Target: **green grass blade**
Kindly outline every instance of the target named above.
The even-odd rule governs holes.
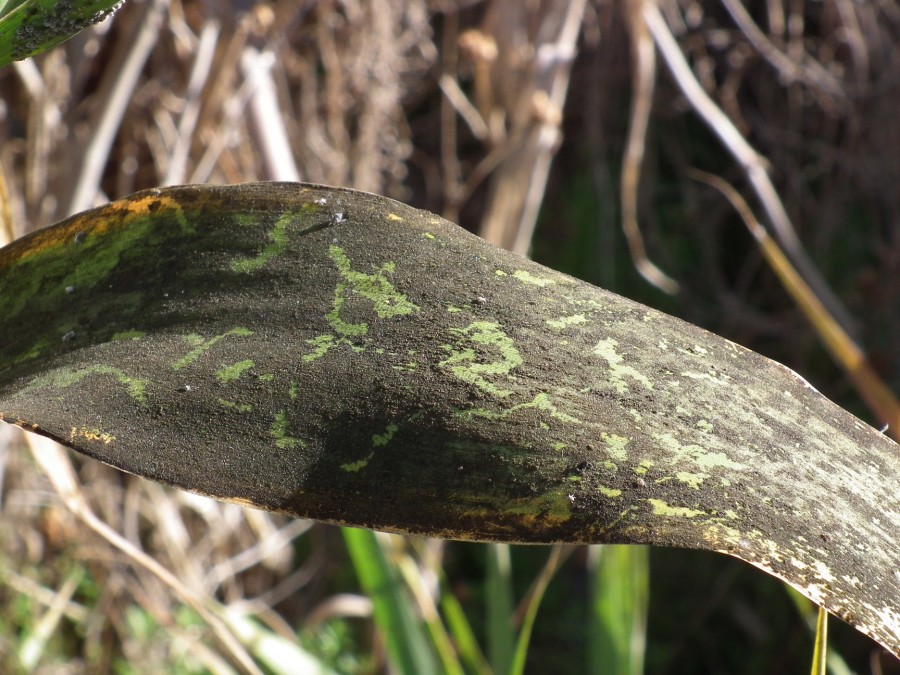
[[[784,588],[793,602],[798,612],[818,641],[818,624],[821,619],[820,614],[821,609],[791,586],[785,584]],[[854,675],[854,672],[835,649],[831,648],[824,653],[828,672],[832,675]]]
[[[563,551],[571,551],[571,548],[565,549],[559,545],[554,545],[544,566],[534,583],[526,601],[525,610],[516,645],[513,662],[509,671],[511,675],[520,675],[524,672],[530,640],[537,613],[549,583],[558,570],[565,556]]]
[[[826,656],[827,652],[827,620],[828,616],[827,611],[820,607],[818,611],[818,617],[816,627],[816,633],[811,670],[811,675],[825,675],[826,671],[827,660]]]
[[[592,605],[590,614],[591,636],[589,643],[590,672],[607,675],[637,675],[643,672],[649,591],[649,547],[617,545],[592,547],[590,560],[592,567]]]
[[[385,641],[391,659],[398,672],[407,675],[426,675],[440,672],[423,626],[416,615],[413,601],[396,568],[389,560],[384,551],[376,533],[365,530],[343,528],[343,536],[361,586],[373,601],[376,623]]]
[[[17,3],[13,0],[0,3],[0,67],[12,62],[33,56],[53,48],[89,26],[103,20],[121,4],[121,0],[74,0],[65,3],[54,0],[26,0]]]
[[[443,587],[440,600],[440,606],[460,658],[468,671],[477,675],[490,675],[491,669],[479,645],[474,633],[462,607],[456,597],[447,589]]]
[[[423,577],[421,569],[411,555],[405,553],[393,563],[404,580],[421,617],[421,622],[428,634],[437,657],[440,662],[441,672],[447,675],[465,675],[452,641],[438,611],[433,598],[427,589],[428,584]]]
[[[510,547],[506,544],[487,545],[486,602],[488,657],[494,673],[508,673],[512,663],[515,645],[515,633],[512,620],[514,611]]]

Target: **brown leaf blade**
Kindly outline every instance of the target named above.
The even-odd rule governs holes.
[[[900,655],[900,467],[896,444],[825,399],[790,370],[714,335],[486,244],[441,218],[374,195],[317,186],[269,183],[227,187],[193,186],[147,191],[73,218],[0,249],[0,418],[41,433],[124,470],[193,491],[328,522],[453,538],[544,543],[556,541],[642,543],[713,550],[739,557],[787,581],[810,598]]]

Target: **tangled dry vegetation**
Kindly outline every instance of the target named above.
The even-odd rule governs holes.
[[[385,194],[443,214],[507,247],[528,252],[542,204],[552,216],[541,220],[539,248],[552,251],[588,232],[586,275],[610,285],[631,274],[616,243],[620,211],[631,252],[647,277],[666,288],[677,278],[685,302],[662,300],[669,309],[774,354],[801,371],[817,358],[802,320],[766,274],[732,210],[720,196],[687,176],[691,166],[719,173],[753,196],[771,223],[778,206],[758,190],[759,167],[769,166],[784,207],[781,242],[840,286],[830,305],[836,317],[868,346],[877,371],[900,384],[900,190],[900,116],[900,10],[892,0],[756,3],[751,16],[738,0],[664,2],[593,0],[525,2],[518,0],[293,0],[271,3],[129,0],[115,17],[47,54],[0,71],[0,237],[5,241],[106,200],[160,184],[295,180],[346,186]],[[0,670],[11,672],[21,646],[14,636],[26,613],[47,637],[34,646],[44,672],[106,671],[117,658],[141,664],[140,672],[163,672],[175,653],[190,653],[209,670],[218,670],[223,657],[203,623],[180,618],[177,594],[65,509],[17,430],[0,427],[0,605],[13,608],[0,635]],[[272,632],[294,641],[296,629],[336,616],[369,616],[372,607],[363,597],[336,595],[333,559],[345,554],[333,530],[161,488],[71,456],[85,501],[104,522],[202,596],[260,618]],[[733,125],[710,130],[686,82],[692,72],[713,108]],[[670,77],[675,55],[653,49],[663,25],[693,68]],[[441,543],[421,543],[417,562],[430,574],[439,566]],[[747,154],[735,137],[749,141],[761,155]]]

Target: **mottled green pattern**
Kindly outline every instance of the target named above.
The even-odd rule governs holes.
[[[633,542],[696,547],[726,552],[780,576],[897,652],[900,648],[900,495],[897,445],[827,401],[784,368],[684,323],[488,246],[443,220],[376,196],[314,186],[256,184],[229,188],[200,187],[150,191],[85,214],[0,250],[0,417],[46,434],[124,470],[197,491],[320,520],[448,537],[506,541]]]

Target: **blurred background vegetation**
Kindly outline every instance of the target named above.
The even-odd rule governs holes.
[[[47,54],[0,69],[0,240],[4,242],[96,204],[156,185],[298,179],[377,192],[435,212],[535,260],[691,321],[786,364],[838,403],[878,426],[763,260],[742,222],[721,195],[687,175],[692,167],[729,179],[756,206],[747,173],[684,97],[664,58],[647,60],[646,0],[282,0],[276,3],[210,0],[130,0],[112,17]],[[240,640],[263,672],[310,672],[312,665],[348,674],[451,669],[458,653],[465,672],[508,672],[518,631],[537,607],[525,673],[635,672],[660,673],[796,673],[810,668],[813,611],[778,582],[735,560],[703,553],[658,549],[502,547],[355,534],[177,493],[72,455],[86,501],[107,524],[230,617],[232,632],[249,616],[255,633]],[[892,390],[900,391],[900,11],[894,0],[704,0],[660,0],[660,13],[704,90],[762,157],[809,259],[834,291],[833,311]],[[68,511],[32,459],[22,433],[5,425],[0,428],[0,671],[52,673],[241,672],[230,652],[179,595]],[[832,662],[832,672],[900,673],[898,662],[860,634],[833,620],[830,642],[846,663]],[[639,223],[648,257],[679,289],[668,293],[639,274],[620,222]],[[630,129],[641,174],[625,163]],[[641,101],[652,101],[645,134],[638,133]]]

